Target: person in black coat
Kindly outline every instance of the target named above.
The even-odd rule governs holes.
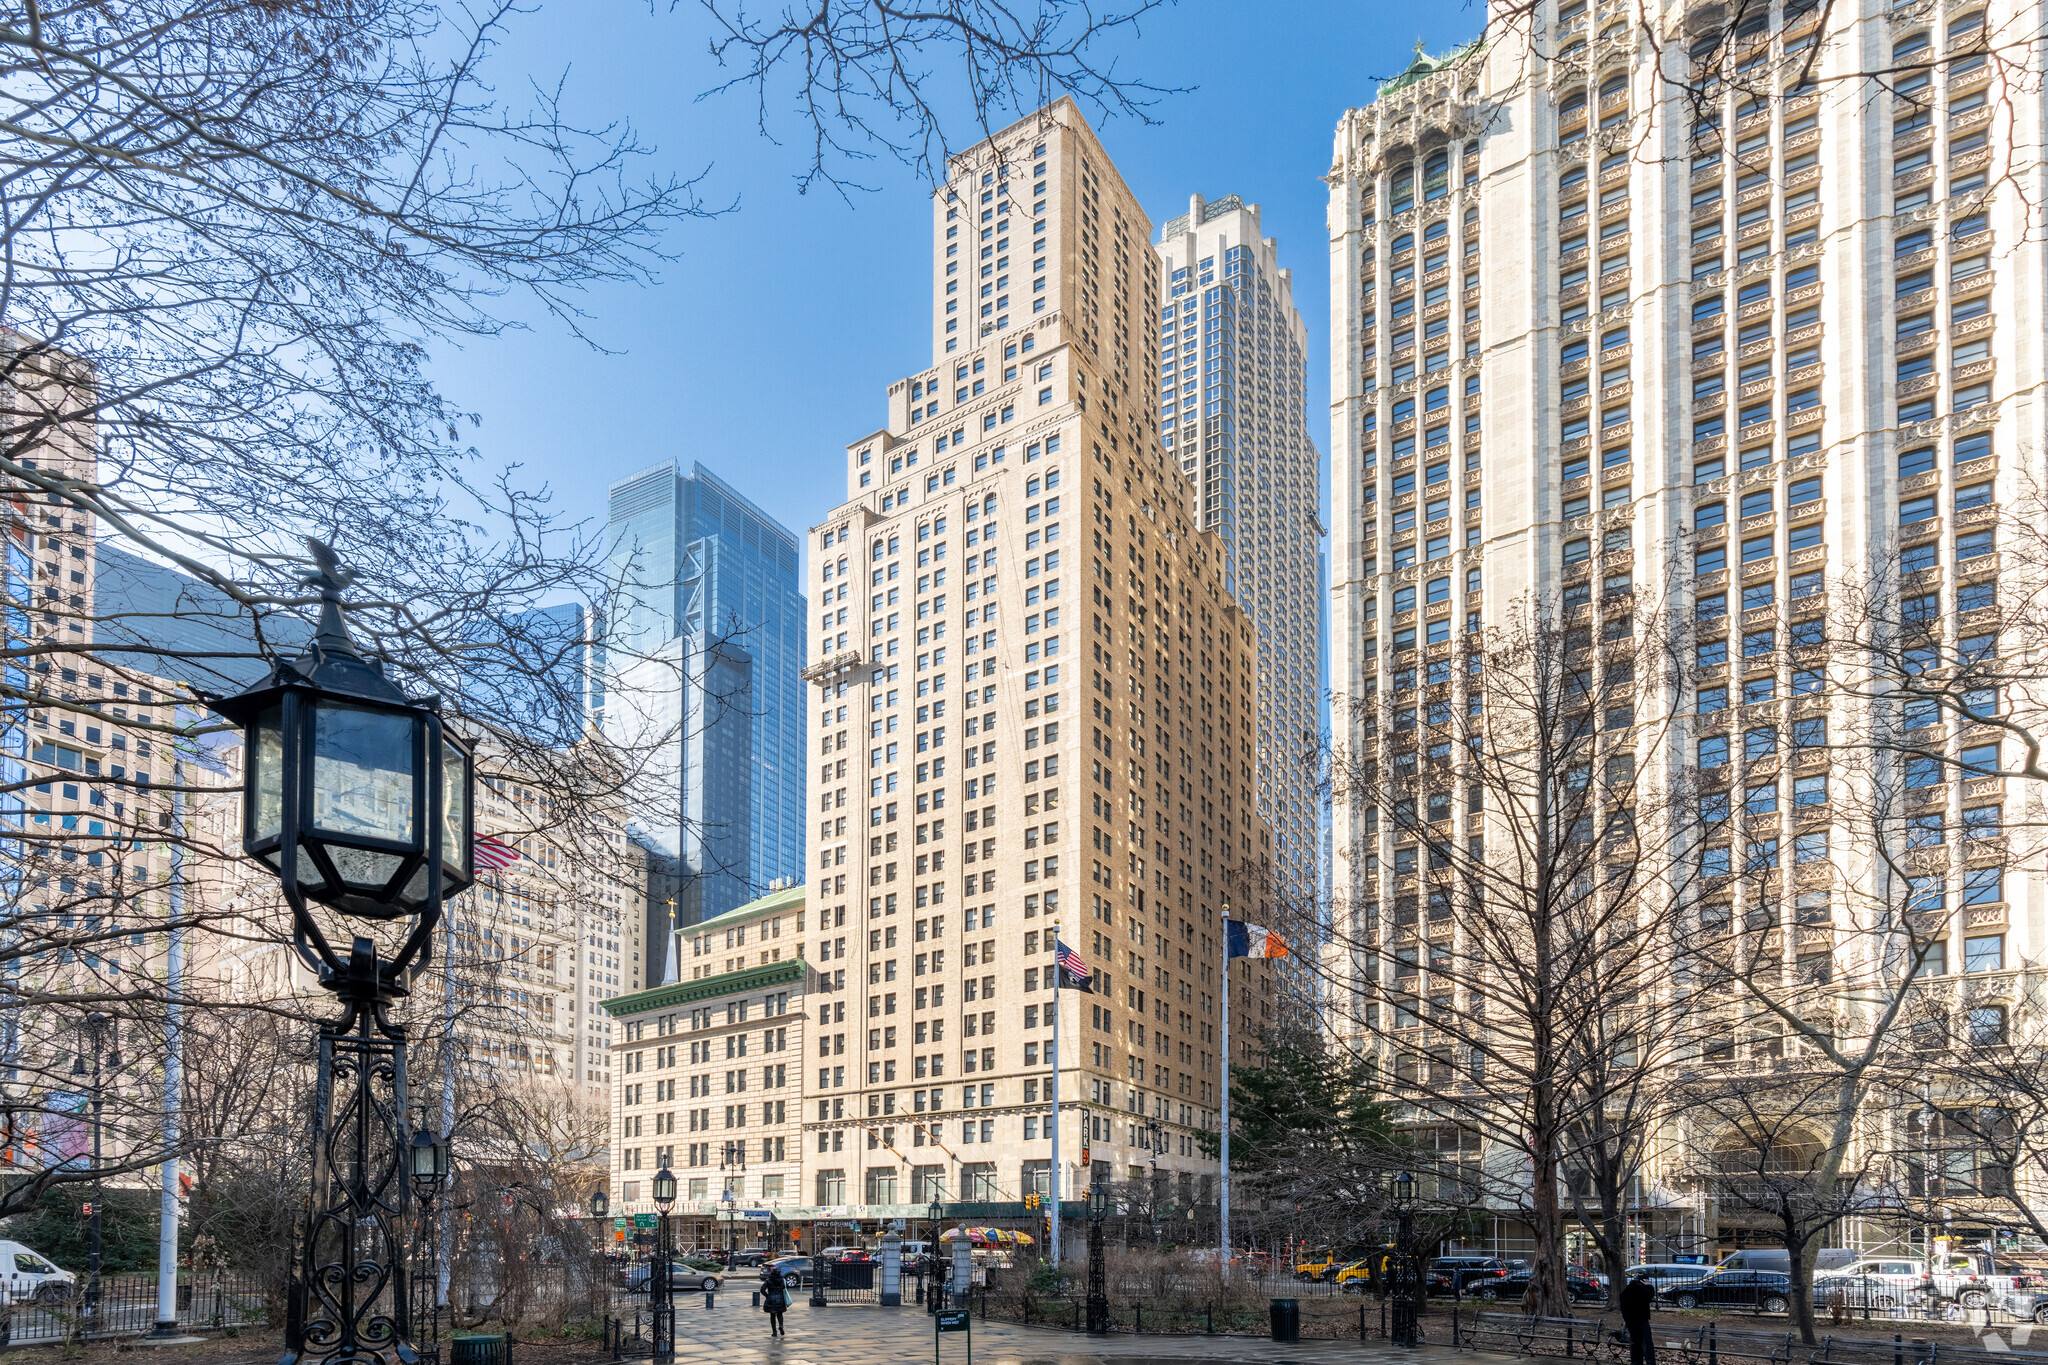
[[[1621,1292],[1620,1307],[1623,1323],[1629,1337],[1631,1365],[1656,1365],[1654,1339],[1651,1326],[1651,1314],[1657,1291],[1647,1277],[1639,1274],[1631,1279]]]
[[[789,1306],[790,1300],[786,1281],[782,1272],[772,1267],[765,1272],[761,1282],[761,1303],[770,1320],[772,1337],[786,1336],[783,1323],[783,1316]]]

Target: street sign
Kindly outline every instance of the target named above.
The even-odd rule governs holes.
[[[774,1215],[768,1210],[742,1210],[742,1217],[749,1219],[757,1219],[764,1220],[771,1219]]]
[[[641,1213],[633,1215],[632,1222],[635,1229],[653,1229],[657,1227],[657,1215]]]

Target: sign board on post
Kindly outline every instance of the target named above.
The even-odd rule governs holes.
[[[636,1229],[647,1230],[655,1229],[657,1225],[657,1216],[653,1214],[633,1214],[633,1225]]]
[[[934,1365],[939,1365],[939,1340],[943,1333],[966,1333],[967,1337],[966,1365],[972,1365],[971,1320],[970,1313],[965,1309],[942,1309],[932,1315],[935,1326],[934,1349]]]

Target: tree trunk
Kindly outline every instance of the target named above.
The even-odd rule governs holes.
[[[1523,1299],[1524,1313],[1553,1317],[1569,1316],[1570,1304],[1564,1280],[1565,1252],[1563,1233],[1563,1213],[1558,1193],[1557,1162],[1553,1148],[1547,1144],[1532,1163],[1533,1178],[1531,1223],[1533,1246],[1530,1286]]]

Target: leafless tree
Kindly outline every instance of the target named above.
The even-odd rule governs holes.
[[[508,100],[490,85],[490,56],[520,8],[504,0],[472,8],[421,0],[16,0],[0,5],[0,254],[0,607],[0,721],[15,740],[0,771],[11,849],[0,908],[0,1038],[9,1131],[21,1156],[71,1132],[73,1036],[99,1010],[140,1040],[171,998],[202,1006],[220,978],[158,971],[169,930],[194,933],[193,962],[260,954],[274,943],[281,906],[239,856],[239,755],[203,705],[303,647],[313,604],[302,538],[316,534],[352,569],[350,626],[410,694],[438,695],[457,730],[486,741],[495,771],[548,793],[513,839],[544,834],[565,857],[595,859],[676,733],[618,737],[584,730],[587,661],[621,603],[603,545],[512,471],[492,472],[464,434],[481,420],[447,402],[426,375],[434,348],[500,333],[514,307],[534,308],[580,338],[592,286],[650,282],[678,224],[708,215],[692,178],[661,172],[627,125],[577,126],[548,87]],[[1134,85],[1083,50],[1136,15],[1102,21],[1051,6],[1036,20],[970,5],[946,19],[833,9],[810,35],[835,53],[802,69],[796,99],[820,117],[871,130],[854,91],[905,92],[928,137],[942,103],[916,63],[964,54],[974,72],[964,111],[1049,76],[1122,107]],[[791,46],[723,3],[707,10],[730,55],[762,42],[742,82],[781,83]],[[300,1013],[310,984],[285,974],[236,1003]],[[41,1182],[83,1180],[70,1158],[42,1164]],[[138,1141],[118,1158],[138,1168],[162,1157]],[[573,622],[531,611],[561,601],[583,608]],[[705,651],[747,627],[717,621]],[[614,668],[633,662],[628,644],[607,641]]]
[[[699,0],[712,25],[711,54],[736,74],[719,90],[751,90],[762,133],[772,136],[779,120],[774,106],[785,99],[811,158],[798,184],[851,188],[850,165],[882,155],[900,161],[932,184],[944,180],[946,159],[965,144],[959,133],[971,121],[977,140],[1001,129],[1006,110],[1018,115],[1065,92],[1099,110],[1151,121],[1149,107],[1170,90],[1126,73],[1117,55],[1101,51],[1127,30],[1136,38],[1144,18],[1166,6],[1167,0],[1134,0],[1126,9],[1102,8],[1073,0],[1041,0],[1021,6],[982,0],[951,0],[909,8],[877,1],[823,6],[767,3],[752,11],[741,0]],[[974,117],[956,128],[949,109],[971,108]]]
[[[1417,1144],[1492,1149],[1470,1168],[1489,1208],[1518,1207],[1534,1235],[1529,1311],[1565,1314],[1566,1171],[1596,1157],[1610,1188],[1635,1166],[1652,1107],[1639,1092],[1668,1060],[1682,1025],[1663,986],[1671,951],[1667,908],[1697,875],[1695,840],[1665,758],[1682,671],[1662,593],[1638,591],[1620,554],[1572,573],[1559,596],[1508,603],[1500,625],[1413,650],[1418,621],[1396,600],[1392,696],[1343,699],[1361,747],[1334,757],[1336,791],[1362,811],[1367,843],[1335,910],[1329,996],[1349,1035],[1383,1059]],[[1618,1243],[1607,1217],[1594,1218],[1596,1232]]]
[[[2048,1030],[2043,1030],[2040,982],[1999,983],[1962,1001],[1940,1000],[1914,1023],[1913,1056],[1887,1079],[1893,1123],[1886,1142],[1894,1168],[1903,1173],[1896,1211],[1923,1224],[1930,1233],[1958,1211],[1990,1223],[2020,1223],[2036,1238],[2048,1242],[2048,1223],[2038,1206],[2038,1191],[2048,1177],[2048,1087],[2042,1076],[2048,1061]]]

